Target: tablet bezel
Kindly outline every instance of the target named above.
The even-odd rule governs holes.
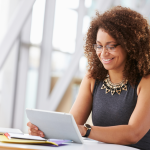
[[[46,134],[45,138],[51,139],[53,138],[60,139],[68,139],[69,136],[69,140],[73,140],[74,142],[82,144],[83,142],[83,140],[79,130],[75,121],[72,115],[68,113],[64,113],[51,111],[48,111],[36,109],[26,109],[26,113],[28,118],[32,124],[36,125],[40,130],[44,131],[45,136]],[[67,128],[74,132],[70,133],[72,132],[66,133],[65,130]],[[52,131],[51,129],[51,134],[48,127],[48,123],[53,129]],[[42,121],[39,121],[40,119],[42,116]],[[50,120],[53,120],[53,126],[52,123],[51,123],[52,121]],[[60,129],[60,128],[62,128],[61,132]],[[53,137],[50,135],[53,134]],[[40,118],[39,117],[40,115]],[[50,119],[47,119],[48,118]]]

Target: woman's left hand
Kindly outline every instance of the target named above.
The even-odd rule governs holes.
[[[81,136],[84,136],[85,135],[87,130],[86,129],[84,126],[85,125],[78,125],[78,128],[81,134]]]

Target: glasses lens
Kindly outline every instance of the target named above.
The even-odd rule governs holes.
[[[110,45],[106,46],[106,47],[109,52],[111,52],[115,51],[115,46],[113,45]]]

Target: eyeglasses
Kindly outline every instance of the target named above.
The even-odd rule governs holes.
[[[105,49],[106,47],[106,49],[109,53],[114,52],[116,51],[116,47],[121,44],[117,44],[115,45],[108,45],[104,46]],[[96,51],[96,52],[100,52],[101,53],[103,51],[103,46],[97,44],[93,44],[93,46]]]

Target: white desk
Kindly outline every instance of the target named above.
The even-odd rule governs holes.
[[[16,144],[4,143],[0,143],[0,150],[31,150],[35,149],[42,150],[57,150],[55,149],[62,150],[138,150],[138,149],[126,146],[119,145],[113,144],[108,144],[95,141],[85,140],[84,139],[84,144],[68,143],[67,145],[58,147],[45,146],[35,145]]]

